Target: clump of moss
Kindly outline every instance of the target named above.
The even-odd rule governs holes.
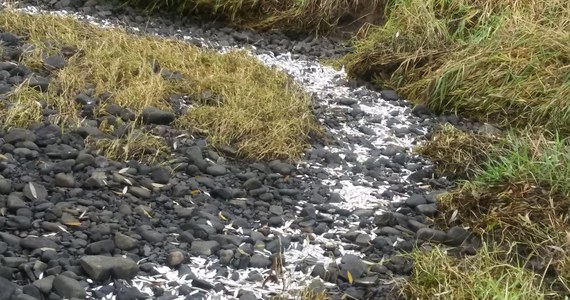
[[[214,147],[230,146],[236,149],[240,157],[251,159],[296,158],[304,151],[312,134],[318,134],[319,129],[312,112],[311,99],[285,74],[266,67],[243,51],[234,51],[224,54],[202,50],[180,41],[144,36],[130,35],[119,29],[101,29],[73,19],[47,15],[29,15],[6,10],[0,12],[0,30],[28,36],[27,42],[33,46],[33,51],[24,53],[22,62],[43,74],[43,57],[61,53],[63,48],[69,54],[64,68],[48,73],[52,80],[49,89],[43,96],[48,105],[58,111],[57,118],[61,124],[73,126],[80,124],[82,118],[79,111],[80,106],[75,100],[78,94],[85,93],[104,100],[95,111],[95,117],[103,116],[108,105],[115,104],[133,111],[139,120],[143,109],[151,107],[172,111],[168,98],[175,95],[187,95],[193,100],[193,107],[176,121],[179,129],[200,131],[205,134]],[[12,96],[16,104],[6,108],[3,126],[23,126],[37,120],[38,114],[26,110],[27,117],[21,114],[22,101],[30,102],[40,96],[25,89],[18,89]],[[218,100],[213,102],[203,98],[205,93]],[[119,139],[110,144],[121,144]]]

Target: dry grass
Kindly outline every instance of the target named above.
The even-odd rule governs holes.
[[[340,25],[346,25],[352,22],[357,22],[361,20],[374,21],[384,8],[384,0],[285,0],[279,1],[267,0],[152,0],[127,0],[127,3],[153,11],[161,9],[174,10],[182,14],[206,15],[221,18],[235,25],[260,30],[278,30],[308,32],[326,32]]]
[[[0,118],[3,124],[16,127],[26,127],[32,124],[41,122],[43,119],[43,113],[40,101],[45,98],[45,95],[41,92],[35,89],[28,87],[26,83],[23,83],[7,96],[6,100],[0,104]]]
[[[52,80],[49,91],[44,95],[47,102],[59,112],[59,122],[72,126],[80,124],[81,120],[74,98],[81,92],[92,94],[99,97],[106,93],[108,99],[102,102],[95,112],[96,116],[103,116],[106,105],[115,104],[132,110],[138,117],[144,108],[151,106],[171,111],[167,98],[174,95],[188,95],[194,100],[194,107],[188,114],[178,119],[176,124],[180,129],[195,130],[205,133],[214,146],[233,146],[241,157],[254,159],[269,158],[291,159],[300,155],[308,144],[310,135],[319,132],[311,108],[311,99],[284,74],[268,68],[242,51],[223,54],[202,50],[178,41],[141,36],[133,36],[119,29],[104,30],[72,19],[46,15],[31,16],[5,10],[0,13],[0,29],[28,36],[27,42],[34,46],[34,50],[23,57],[24,63],[43,73],[42,57],[59,53],[64,46],[76,52],[68,58],[65,68],[49,73]],[[28,89],[19,89],[12,97],[15,101],[6,114],[4,126],[20,126],[37,119],[36,115],[23,119],[19,116],[23,102],[36,99],[27,97]],[[181,77],[176,80],[165,78],[160,74],[161,68],[180,73]],[[205,91],[221,101],[212,103],[201,97]],[[118,140],[104,142],[106,149],[119,149],[109,145],[120,144]],[[153,137],[148,142],[151,149],[155,141]],[[140,137],[135,140],[141,143]]]
[[[414,149],[419,154],[427,158],[436,164],[439,172],[446,176],[465,179],[471,177],[488,156],[494,144],[498,143],[499,138],[470,132],[465,132],[458,129],[449,124],[445,124],[436,131],[430,140]]]
[[[492,242],[494,251],[502,254],[500,258],[502,262],[526,269],[543,276],[542,281],[549,292],[559,296],[570,295],[569,285],[570,281],[570,259],[568,237],[570,230],[568,223],[568,211],[570,204],[568,197],[549,192],[538,186],[532,185],[528,182],[520,182],[509,184],[486,185],[465,183],[458,189],[443,196],[440,200],[440,207],[443,213],[440,222],[446,226],[460,225],[467,227],[472,231]]]
[[[165,154],[169,152],[169,147],[163,138],[150,133],[135,129],[130,132],[126,137],[114,139],[87,139],[86,144],[97,149],[104,156],[110,159],[117,160],[128,160],[133,159],[145,162],[155,163],[165,158]]]
[[[569,73],[570,37],[570,3],[566,1],[550,1],[482,0],[474,1],[396,0],[391,2],[387,25],[370,30],[366,38],[356,41],[356,51],[343,59],[351,75],[374,79],[380,86],[395,88],[410,99],[423,102],[438,111],[457,112],[471,118],[495,121],[501,125],[542,126],[552,129],[567,130],[570,126],[570,79]]]

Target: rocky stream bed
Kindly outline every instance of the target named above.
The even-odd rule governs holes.
[[[344,73],[318,63],[318,59],[342,55],[346,50],[338,40],[291,37],[278,33],[241,32],[212,23],[199,23],[156,16],[151,23],[131,9],[113,7],[90,0],[48,1],[22,1],[17,5],[26,13],[45,12],[68,15],[103,26],[121,26],[134,33],[156,34],[184,40],[193,44],[222,51],[231,47],[246,47],[254,57],[289,74],[313,95],[315,114],[326,129],[331,142],[324,146],[315,141],[302,160],[295,165],[280,161],[246,163],[230,159],[209,149],[205,140],[170,127],[183,103],[174,103],[174,113],[148,107],[143,114],[147,129],[166,138],[171,146],[171,157],[157,167],[133,161],[113,161],[99,155],[84,144],[87,137],[97,138],[99,119],[86,118],[83,126],[68,131],[48,122],[48,116],[56,113],[50,107],[42,106],[47,121],[27,128],[11,128],[0,133],[0,299],[268,299],[273,296],[293,297],[294,292],[307,287],[316,292],[327,290],[331,298],[376,299],[398,298],[391,292],[398,278],[411,274],[412,262],[395,254],[409,251],[425,239],[459,246],[468,234],[459,226],[446,233],[430,227],[429,217],[437,213],[435,196],[451,185],[446,179],[435,176],[433,164],[412,153],[412,147],[426,139],[434,127],[444,122],[467,126],[454,116],[436,116],[423,106],[414,107],[392,90],[377,91],[347,79]],[[4,49],[0,69],[0,93],[5,94],[28,78],[30,85],[45,90],[50,84],[47,74],[35,74],[10,53],[21,53],[26,38],[1,31],[0,40]],[[121,107],[112,107],[107,116],[130,120],[130,113]],[[45,64],[54,65],[65,60],[64,56],[51,58]],[[87,106],[100,101],[93,99],[81,104]]]

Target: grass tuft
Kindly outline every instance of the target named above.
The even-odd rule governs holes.
[[[72,19],[49,15],[30,15],[4,10],[0,12],[0,30],[27,36],[27,42],[33,46],[33,50],[22,57],[23,62],[39,73],[46,74],[42,61],[45,56],[61,53],[67,53],[66,65],[63,69],[49,72],[46,76],[52,77],[50,87],[44,97],[48,105],[59,111],[58,119],[63,124],[76,127],[82,120],[75,98],[80,92],[103,100],[95,111],[95,118],[106,116],[105,108],[111,104],[117,104],[134,112],[139,119],[144,108],[151,107],[172,111],[169,101],[170,96],[188,95],[193,103],[187,114],[178,118],[176,124],[180,129],[203,132],[214,147],[232,146],[242,158],[255,159],[294,159],[300,155],[308,144],[310,135],[320,132],[311,109],[311,99],[285,74],[266,67],[243,51],[234,51],[224,54],[199,49],[191,45],[178,41],[153,37],[130,35],[119,29],[102,29]],[[37,119],[37,113],[25,117],[20,114],[22,105],[13,105],[5,112],[13,124],[23,125]],[[41,95],[36,93],[30,98],[28,89],[19,89],[13,96],[14,102],[31,101]],[[101,146],[114,154],[121,146],[122,140],[116,140]],[[221,100],[215,103],[203,99],[204,93]],[[128,150],[133,156],[136,151]]]
[[[434,134],[431,140],[413,149],[418,153],[434,162],[442,175],[465,179],[474,175],[480,165],[484,162],[493,146],[495,144],[499,142],[499,138],[497,137],[462,131],[449,124],[443,124]]]
[[[126,137],[114,139],[105,138],[97,139],[87,139],[86,144],[91,147],[98,150],[103,156],[113,160],[136,160],[148,163],[157,163],[159,159],[163,159],[169,150],[169,147],[163,138],[152,134],[135,129],[130,132]]]
[[[422,250],[413,251],[410,255],[415,261],[414,270],[409,280],[403,284],[402,293],[409,299],[462,299],[466,300],[477,299],[548,299],[553,295],[542,288],[542,276],[527,270],[521,265],[504,263],[504,252],[498,252],[491,250],[491,246],[484,245],[479,251],[477,255],[460,258],[449,256],[440,246],[428,251]]]
[[[8,94],[6,98],[0,103],[0,118],[4,127],[26,127],[33,124],[41,122],[43,119],[43,113],[40,101],[46,97],[42,92],[27,86],[25,83],[16,88],[15,90]]]

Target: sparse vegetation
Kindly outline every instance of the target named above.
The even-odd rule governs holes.
[[[74,126],[79,125],[82,119],[74,98],[81,93],[105,99],[94,112],[96,116],[104,115],[106,106],[116,104],[133,111],[139,117],[144,108],[155,107],[165,110],[171,110],[168,99],[172,95],[190,95],[193,104],[188,113],[177,120],[176,126],[181,129],[203,133],[208,137],[213,146],[233,146],[240,157],[252,159],[277,158],[292,159],[302,153],[308,144],[310,135],[319,132],[312,113],[310,97],[302,92],[285,74],[268,68],[244,52],[235,51],[225,54],[202,50],[182,42],[151,37],[130,35],[119,29],[104,30],[72,19],[46,15],[33,16],[3,10],[0,14],[0,29],[28,36],[28,42],[33,45],[33,50],[23,56],[22,61],[39,72],[43,72],[43,57],[59,53],[63,47],[70,54],[63,69],[51,72],[52,82],[47,93],[43,95],[28,88],[17,89],[11,96],[12,103],[3,114],[3,126],[21,126],[39,121],[41,112],[34,103],[41,96],[48,105],[58,111],[59,122]],[[118,140],[101,141],[97,144],[114,153],[113,157],[132,158],[136,157],[134,149],[142,148],[159,150],[165,147],[156,147],[157,139],[147,134],[138,135],[135,141],[127,140],[129,150],[120,155],[117,149],[123,149],[124,141]]]

